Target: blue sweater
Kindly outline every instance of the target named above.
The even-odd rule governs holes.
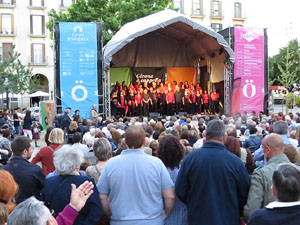
[[[188,225],[240,225],[240,212],[247,201],[247,197],[250,183],[248,174],[241,160],[236,156],[225,149],[224,145],[216,142],[206,142],[201,149],[189,153],[182,163],[176,182],[175,191],[178,198],[187,205],[188,217]]]
[[[250,217],[247,225],[293,225],[300,224],[300,205],[295,205],[297,206],[285,207],[269,209],[265,208],[257,210],[252,213]]]
[[[44,188],[42,191],[44,201],[50,203],[50,208],[54,210],[56,217],[59,212],[63,211],[64,207],[69,204],[70,200],[71,192],[71,184],[75,184],[77,188],[81,184],[86,181],[92,181],[94,184],[94,180],[92,178],[85,176],[78,176],[75,175],[71,176],[54,176],[50,178],[46,179]],[[97,224],[101,217],[103,213],[98,191],[95,184],[94,185],[93,193],[87,201],[85,205],[79,213],[75,220],[74,225],[93,225]],[[59,187],[59,186],[63,181],[64,183]],[[57,191],[53,194],[52,193],[53,191]],[[67,180],[64,182],[65,178]],[[56,190],[58,188],[60,189]]]

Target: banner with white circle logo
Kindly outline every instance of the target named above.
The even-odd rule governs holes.
[[[60,55],[59,59],[60,65],[60,86],[62,106],[63,109],[70,107],[73,113],[76,109],[80,109],[80,116],[83,118],[90,118],[90,111],[93,104],[98,104],[98,90],[97,55],[97,23],[59,23],[60,35]]]
[[[233,113],[241,112],[240,113],[256,111],[258,113],[263,110],[264,102],[264,34],[264,30],[262,29],[239,27],[235,27],[234,31],[235,39],[235,44],[234,42],[235,50],[234,79],[236,83],[237,83],[233,98],[232,97]],[[235,101],[236,98],[239,101]]]

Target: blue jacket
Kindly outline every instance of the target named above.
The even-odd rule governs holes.
[[[94,185],[93,193],[87,201],[85,205],[79,213],[75,220],[74,225],[93,225],[97,224],[101,217],[103,213],[102,206],[100,200],[99,193],[97,189],[93,179],[89,177],[85,176],[80,176],[73,175],[69,176],[54,176],[46,179],[44,188],[42,191],[43,200],[47,203],[50,203],[50,208],[54,210],[55,215],[57,216],[59,212],[63,211],[64,207],[68,205],[70,201],[71,191],[71,184],[75,184],[77,187],[86,181],[93,181]]]
[[[250,135],[248,139],[245,140],[243,144],[243,148],[248,148],[252,153],[258,149],[260,148],[261,142],[261,138],[256,135]]]
[[[45,179],[45,176],[43,171],[38,165],[32,164],[26,159],[21,157],[15,156],[14,156],[8,164],[1,168],[0,169],[2,169],[6,170],[11,173],[19,187],[19,194],[17,195],[16,202],[19,203],[23,201],[32,196],[34,196],[39,199],[40,193],[43,188]]]
[[[225,149],[224,145],[216,142],[206,142],[201,149],[189,153],[182,163],[176,182],[175,191],[178,198],[187,205],[188,217],[188,225],[240,225],[240,213],[247,200],[247,196],[250,184],[249,177],[246,169],[241,160],[236,156]]]

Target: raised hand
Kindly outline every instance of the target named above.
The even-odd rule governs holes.
[[[85,182],[81,184],[78,188],[73,184],[71,184],[72,191],[69,205],[77,211],[79,212],[84,206],[88,198],[92,195],[94,186],[92,182],[86,181]]]

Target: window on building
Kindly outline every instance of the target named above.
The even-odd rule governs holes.
[[[184,0],[174,0],[174,8],[179,9],[177,10],[178,12],[183,14],[184,12]]]
[[[241,3],[239,2],[235,2],[234,5],[234,17],[237,18],[242,18],[242,12]]]
[[[45,44],[37,43],[33,43],[35,44],[31,44],[31,63],[36,64],[40,64],[45,63]]]
[[[211,16],[214,17],[221,17],[222,15],[222,2],[219,0],[212,0],[211,5]]]
[[[212,22],[211,27],[214,31],[218,32],[222,30],[222,24],[218,23],[213,23]]]
[[[193,0],[193,10],[192,15],[195,16],[202,16],[203,14],[203,0]]]
[[[69,7],[71,5],[76,1],[74,0],[61,0],[61,6],[65,7]]]
[[[30,15],[30,34],[33,35],[45,35],[45,16],[43,15]]]
[[[0,20],[1,28],[1,34],[13,34],[13,30],[14,24],[13,15],[11,14],[1,14],[1,22]]]
[[[2,56],[3,60],[9,59],[10,57],[10,52],[12,49],[12,43],[2,43]]]
[[[30,6],[35,7],[44,7],[44,0],[29,0],[30,2]]]

